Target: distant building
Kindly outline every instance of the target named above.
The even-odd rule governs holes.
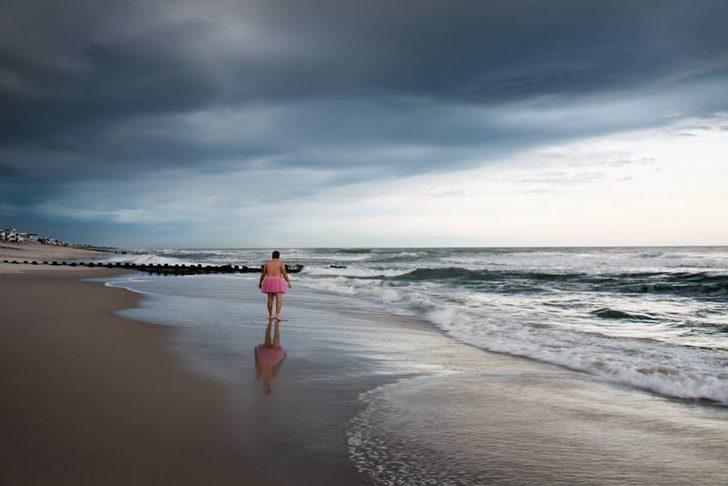
[[[21,232],[11,227],[7,227],[3,228],[0,228],[0,241],[4,241],[18,243],[29,241],[43,244],[60,245],[67,245],[67,244],[54,238],[39,236],[38,234],[34,233]]]
[[[6,227],[0,231],[0,237],[3,241],[14,242],[18,242],[18,233],[16,229],[10,227]]]

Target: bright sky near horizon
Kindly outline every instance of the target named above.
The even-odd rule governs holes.
[[[543,2],[331,2],[320,0],[303,7],[296,2],[95,2],[5,2],[0,8],[0,190],[0,223],[76,241],[131,247],[445,246],[728,245],[728,41],[726,1],[604,2],[556,1],[545,8]]]

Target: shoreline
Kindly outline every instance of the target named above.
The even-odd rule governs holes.
[[[0,383],[4,392],[0,404],[0,428],[4,431],[0,444],[0,483],[13,484],[59,483],[64,484],[137,484],[166,483],[183,484],[253,482],[273,483],[250,462],[239,441],[244,431],[233,429],[228,407],[229,388],[185,368],[168,344],[173,329],[117,316],[118,311],[136,306],[141,297],[124,289],[114,289],[85,279],[123,274],[119,270],[38,268],[30,265],[13,265],[15,273],[9,273],[0,264],[0,302],[4,313],[0,326]]]
[[[113,284],[146,293],[141,307],[124,312],[127,316],[179,328],[174,345],[191,368],[233,385],[233,405],[251,434],[249,448],[256,448],[256,462],[275,465],[283,481],[299,484],[339,484],[379,482],[401,484],[486,484],[490,482],[561,484],[565,481],[644,484],[648,483],[681,484],[689,478],[709,484],[728,475],[728,466],[719,459],[728,441],[728,418],[725,408],[661,396],[631,386],[609,382],[592,375],[524,357],[491,352],[457,341],[426,321],[364,307],[359,308],[341,296],[322,294],[294,284],[296,290],[287,295],[280,335],[288,353],[272,384],[272,393],[261,395],[250,352],[263,336],[264,306],[253,279],[207,276],[180,279],[147,276]],[[297,479],[313,472],[320,474],[316,482]],[[351,474],[352,463],[360,475]],[[278,455],[283,447],[287,457]]]
[[[728,440],[728,418],[724,410],[660,396],[529,358],[488,351],[456,340],[426,321],[353,305],[341,296],[321,294],[298,285],[287,297],[280,333],[288,354],[282,365],[262,375],[252,352],[264,337],[264,306],[251,277],[200,276],[179,279],[144,275],[127,280],[128,271],[77,267],[65,268],[11,265],[21,271],[5,275],[0,263],[0,304],[10,311],[0,324],[0,382],[12,400],[0,400],[0,426],[9,432],[1,439],[0,482],[11,484],[45,483],[102,484],[154,483],[159,484],[370,484],[374,481],[421,484],[436,479],[440,483],[524,482],[615,481],[679,483],[688,477],[709,481],[728,476],[728,467],[716,461]],[[646,440],[653,449],[640,448]]]

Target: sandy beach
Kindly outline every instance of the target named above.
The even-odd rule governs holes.
[[[42,244],[31,242],[18,243],[0,242],[0,260],[5,260],[30,261],[34,260],[41,261],[84,259],[93,260],[104,254],[98,251],[71,247]],[[15,272],[16,267],[5,265],[0,265],[0,272],[7,273],[12,271]]]
[[[3,484],[561,484],[721,484],[728,476],[724,453],[728,438],[728,418],[723,407],[668,398],[529,359],[488,352],[456,341],[424,321],[358,305],[355,298],[312,291],[297,285],[286,297],[283,323],[266,331],[265,309],[254,276],[153,276],[103,269],[65,269],[16,265],[14,273],[0,275],[3,318],[0,324],[1,443],[0,476]],[[281,364],[260,366],[255,351],[273,330],[288,353]]]
[[[120,274],[120,271],[23,265],[0,265],[0,305],[3,314],[0,323],[0,387],[3,391],[0,401],[0,483],[9,485],[34,484],[236,484],[259,481],[261,476],[247,459],[235,434],[230,430],[226,404],[227,388],[181,367],[178,358],[166,345],[168,329],[115,316],[114,311],[135,306],[140,297],[123,289],[113,289],[84,279]],[[50,248],[46,252],[18,251],[29,258],[86,258],[94,255],[82,250]]]

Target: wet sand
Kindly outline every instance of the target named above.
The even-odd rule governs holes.
[[[83,268],[61,269],[15,265],[24,272],[0,275],[0,304],[4,311],[0,327],[0,429],[0,483],[7,484],[565,484],[722,484],[728,476],[724,453],[728,444],[728,412],[726,408],[668,399],[551,365],[483,351],[454,341],[423,321],[360,307],[354,299],[312,292],[297,284],[287,297],[278,337],[288,352],[281,365],[261,370],[253,352],[266,338],[265,308],[254,277],[156,277],[136,275],[124,284],[145,295],[82,280],[91,277],[124,278],[121,271]]]
[[[189,278],[148,277],[128,285],[148,295],[130,316],[162,322],[179,329],[173,343],[189,367],[231,384],[231,401],[255,461],[272,468],[285,484],[659,484],[722,484],[728,477],[728,464],[723,459],[728,446],[728,409],[708,404],[670,399],[549,364],[485,351],[452,340],[424,321],[365,308],[352,299],[309,291],[299,284],[287,295],[283,315],[291,318],[280,325],[280,340],[289,352],[276,373],[259,376],[252,350],[265,339],[265,309],[254,279],[204,276]]]
[[[5,485],[50,484],[257,484],[274,482],[249,461],[240,443],[241,431],[230,428],[227,387],[187,370],[167,345],[170,329],[113,316],[115,310],[136,306],[139,296],[122,289],[115,289],[81,279],[119,273],[113,270],[57,269],[12,265],[14,273],[0,275],[0,387],[2,394],[0,401],[0,483]]]
[[[438,378],[409,380],[374,392],[366,398],[369,407],[356,418],[351,435],[355,459],[361,468],[381,483],[430,484],[652,484],[669,485],[700,484],[713,485],[724,484],[728,478],[728,466],[725,460],[728,441],[728,421],[724,410],[669,401],[634,390],[617,388],[571,372],[495,370],[491,373],[466,373]]]

